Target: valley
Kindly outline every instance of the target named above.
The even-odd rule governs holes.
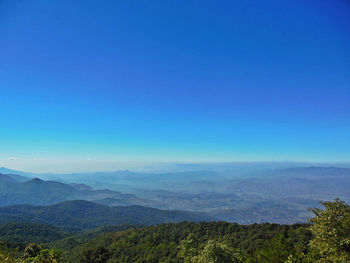
[[[19,204],[28,204],[36,206],[45,206],[73,200],[84,200],[110,207],[131,206],[141,206],[166,210],[179,210],[200,213],[204,213],[214,219],[245,224],[269,222],[285,224],[300,223],[306,222],[309,215],[307,209],[311,207],[318,207],[320,201],[329,201],[337,197],[345,201],[350,201],[350,168],[313,166],[284,167],[277,163],[268,165],[256,164],[252,169],[252,164],[227,167],[223,169],[203,170],[194,170],[167,172],[140,172],[124,171],[78,174],[31,174],[9,170],[9,174],[0,174],[0,206],[9,206]],[[197,164],[196,169],[203,168]]]

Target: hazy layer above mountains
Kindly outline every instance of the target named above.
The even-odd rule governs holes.
[[[231,178],[234,176],[237,177],[257,176],[260,171],[268,171],[288,168],[309,167],[327,167],[350,168],[350,162],[346,163],[320,162],[292,162],[288,161],[280,162],[268,162],[227,162],[189,163],[162,163],[148,164],[128,166],[130,168],[122,169],[118,169],[110,171],[104,171],[102,168],[100,171],[92,172],[70,172],[66,173],[48,172],[26,172],[16,169],[11,169],[4,167],[0,167],[0,173],[5,174],[14,174],[31,177],[38,177],[44,179],[53,179],[63,177],[67,177],[83,175],[94,175],[120,173],[120,172],[131,171],[142,174],[148,174],[152,173],[159,174],[183,172],[212,171]]]
[[[0,168],[0,172],[5,172],[10,175],[0,177],[0,206],[27,203],[35,205],[48,205],[64,201],[80,199],[92,201],[109,206],[132,205],[140,205],[169,210],[170,209],[204,212],[220,220],[235,221],[241,223],[266,222],[286,223],[305,222],[308,215],[307,208],[317,206],[320,201],[324,201],[339,197],[346,201],[350,201],[350,169],[339,167],[323,167],[300,163],[247,163],[178,165],[176,169],[163,172],[133,172],[129,170],[109,172],[62,174],[41,174],[37,175]],[[51,181],[33,180],[34,176]]]

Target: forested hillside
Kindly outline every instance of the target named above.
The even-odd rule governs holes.
[[[77,230],[82,230],[94,228],[102,226],[126,224],[134,224],[151,225],[168,222],[195,221],[193,222],[208,221],[212,218],[202,213],[198,213],[183,211],[169,211],[146,207],[138,206],[128,206],[110,207],[86,201],[79,200],[77,201],[70,201],[48,206],[42,206],[20,205],[4,207],[0,207],[0,223],[17,222],[30,222],[53,225],[53,226]]]
[[[143,262],[156,263],[160,262],[175,263],[271,263],[309,263],[313,262],[326,263],[343,263],[350,262],[350,206],[337,199],[333,202],[323,203],[324,209],[312,209],[313,217],[308,224],[283,225],[266,223],[262,224],[242,225],[224,222],[205,222],[197,223],[191,222],[171,223],[145,227],[126,225],[118,227],[101,228],[83,233],[72,233],[62,232],[57,229],[48,227],[46,230],[48,235],[54,234],[57,240],[53,243],[43,237],[42,245],[31,243],[24,249],[18,246],[18,250],[14,250],[14,242],[1,243],[0,262],[49,262],[96,263],[108,262],[139,263]],[[34,239],[31,235],[36,231],[26,231],[19,225],[20,233],[28,236],[27,240]],[[14,233],[10,230],[17,225],[10,225],[9,230],[0,233]],[[37,229],[37,225],[28,225],[29,229]],[[45,231],[39,231],[41,236]],[[60,234],[63,238],[59,239]]]
[[[61,229],[50,225],[46,225],[34,223],[12,222],[11,223],[7,223],[0,226],[0,240],[7,242],[9,242],[13,245],[20,245],[27,244],[31,242],[40,243],[47,243],[62,239],[70,234],[70,232]]]
[[[289,249],[283,253],[290,253],[293,249],[297,251],[303,251],[311,237],[311,233],[307,229],[306,225],[294,225],[290,226],[286,225],[268,224],[255,224],[247,226],[224,222],[198,223],[185,222],[177,224],[165,224],[158,226],[130,230],[123,232],[112,233],[108,235],[100,237],[75,249],[73,258],[70,259],[74,262],[97,262],[97,258],[103,257],[106,261],[115,262],[183,262],[188,252],[194,256],[197,253],[211,240],[225,244],[244,256],[248,258],[256,258],[258,253],[265,248],[266,241],[278,236],[278,242],[282,242]]]

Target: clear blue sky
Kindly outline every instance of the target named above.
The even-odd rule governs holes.
[[[67,165],[75,169],[102,170],[107,162],[112,170],[114,162],[163,161],[248,161],[263,160],[350,161],[350,1],[322,1],[318,0],[274,1],[169,1],[165,0],[141,1],[38,0],[34,1],[2,0],[0,4],[0,166],[33,170],[43,169],[55,171]]]

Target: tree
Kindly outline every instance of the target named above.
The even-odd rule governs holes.
[[[110,254],[108,250],[102,246],[95,246],[97,247],[92,247],[88,249],[83,253],[81,261],[83,263],[101,263],[105,262],[110,258]]]
[[[235,249],[222,242],[217,242],[213,240],[209,240],[203,250],[198,255],[193,258],[193,263],[238,263],[243,261],[242,257],[238,250]]]
[[[181,246],[180,252],[184,259],[184,263],[236,263],[243,262],[243,257],[240,252],[240,251],[233,248],[222,242],[211,240],[207,241],[203,247],[198,245],[198,242],[194,238],[191,233],[186,239],[181,242]]]
[[[17,262],[15,258],[14,251],[9,250],[6,243],[0,241],[0,262],[3,263],[15,263]]]
[[[271,240],[267,241],[266,245],[259,251],[258,252],[258,262],[261,263],[283,263],[289,259],[287,258],[292,259],[291,258],[294,253],[293,249],[289,243],[287,241],[282,234],[276,234]]]
[[[54,249],[50,249],[44,248],[41,246],[37,244],[33,243],[30,243],[25,249],[22,257],[25,263],[61,263],[65,262],[61,254],[58,250]],[[20,260],[18,263],[21,262]]]
[[[350,206],[336,198],[333,202],[326,202],[320,203],[324,206],[323,210],[318,208],[309,210],[315,215],[311,220],[310,230],[313,234],[313,238],[310,242],[310,248],[319,253],[319,259],[313,262],[326,263],[341,263],[350,262]]]
[[[186,239],[182,240],[180,246],[180,251],[179,253],[182,258],[184,258],[184,263],[190,263],[192,262],[192,258],[196,256],[198,254],[199,246],[198,248],[199,244],[197,240],[196,240],[193,233],[192,233],[188,235]]]

